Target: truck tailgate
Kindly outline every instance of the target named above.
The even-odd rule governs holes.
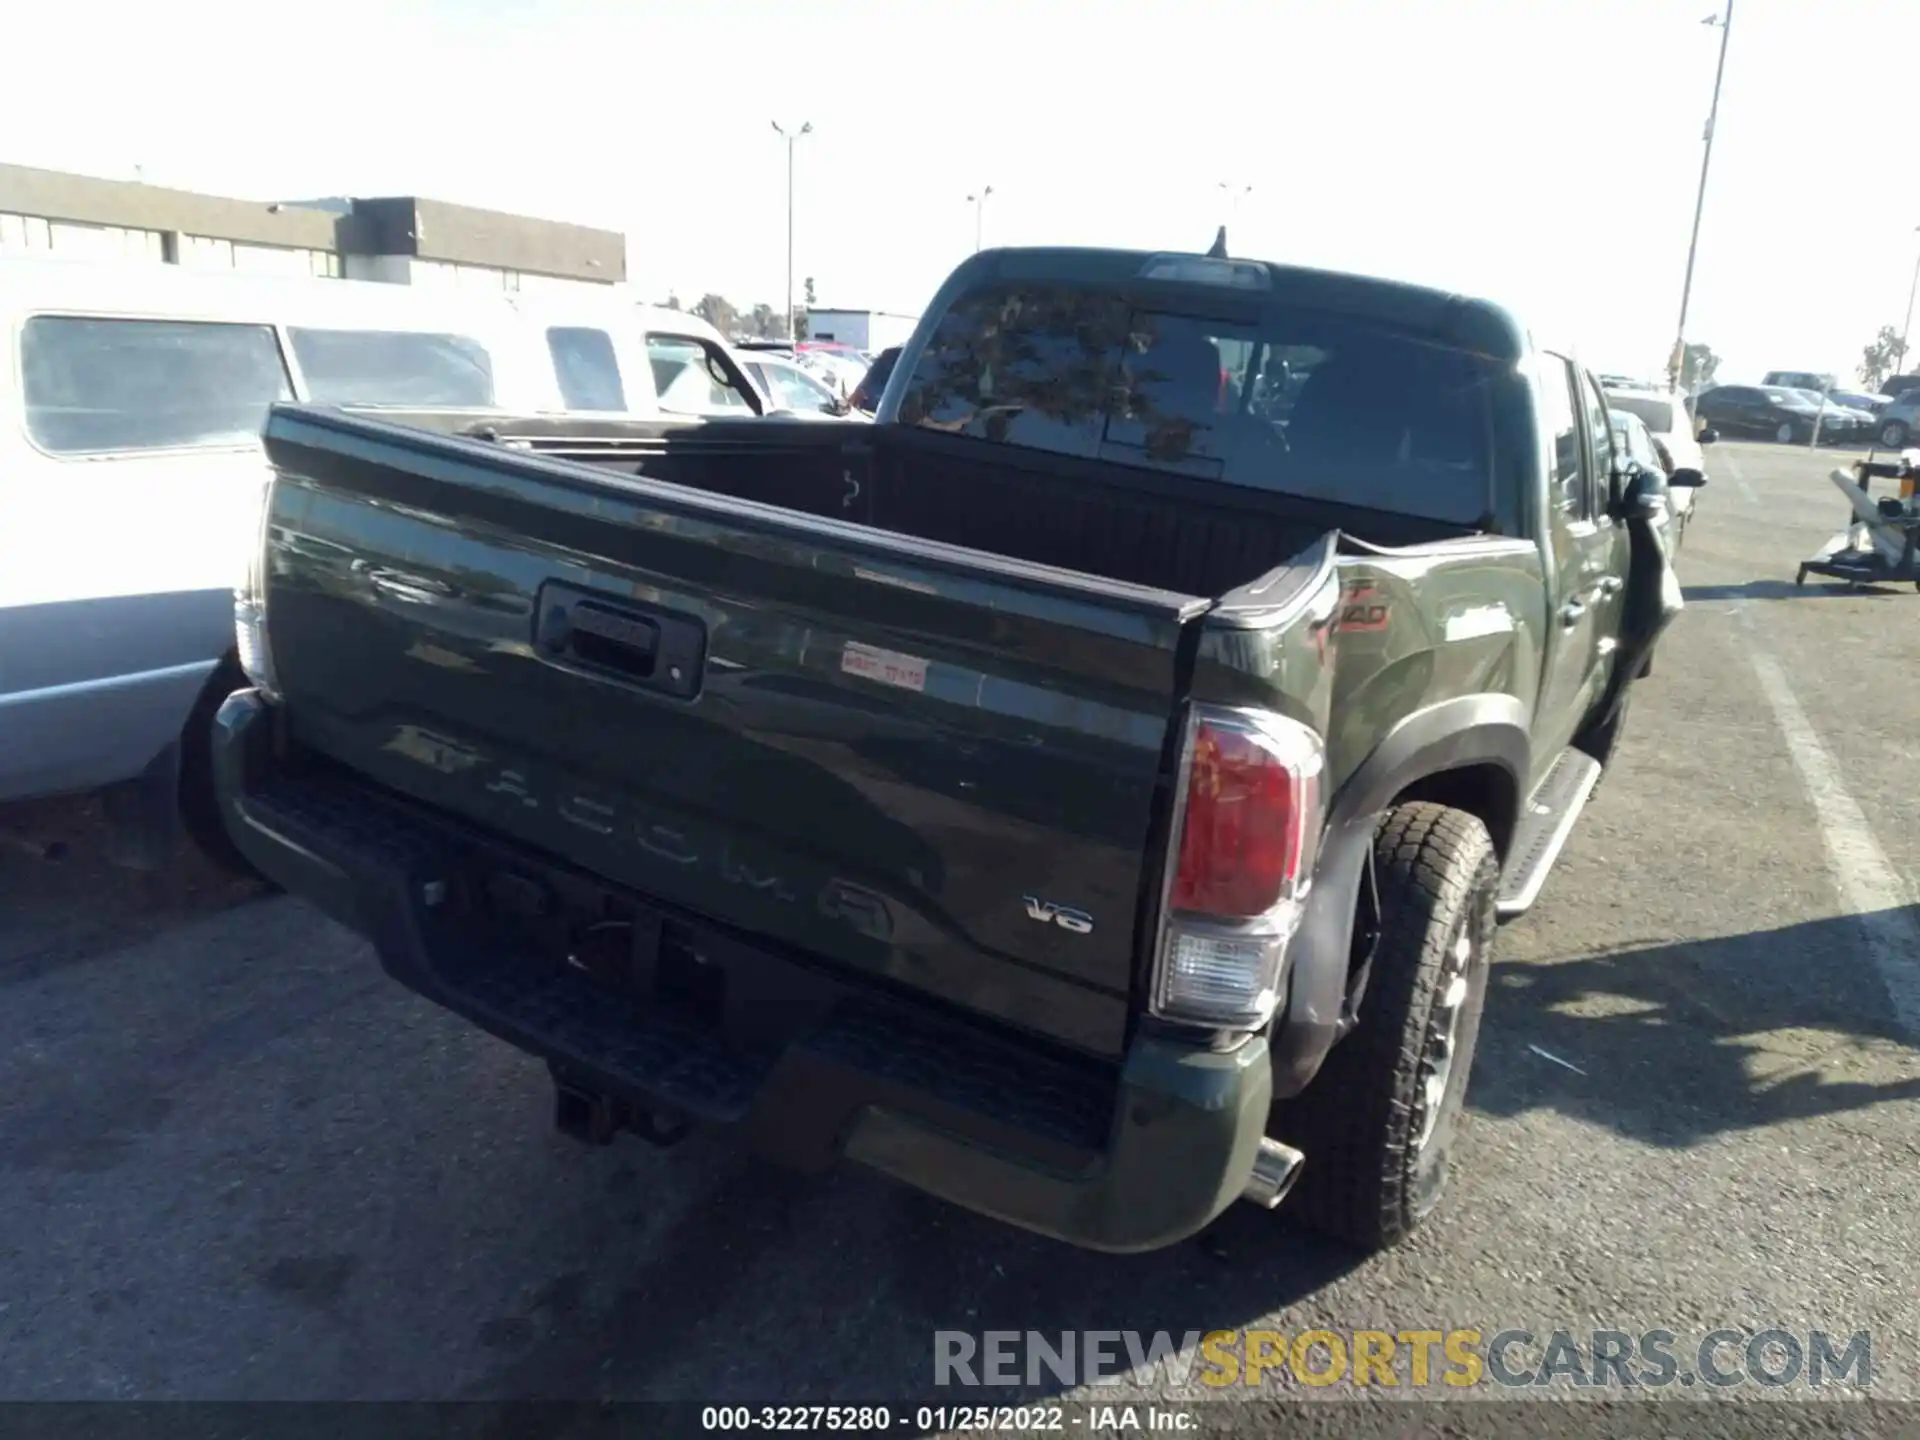
[[[790,946],[796,953],[910,987],[1097,1054],[1121,1049],[1163,750],[1177,703],[1180,633],[1208,604],[513,450],[300,407],[272,414],[265,440],[275,470],[266,576],[270,642],[292,739],[372,780],[654,898]]]

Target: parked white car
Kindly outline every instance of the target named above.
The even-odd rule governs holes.
[[[1635,415],[1645,426],[1661,455],[1669,474],[1678,469],[1692,469],[1708,475],[1702,445],[1717,438],[1712,430],[1699,427],[1685,398],[1678,390],[1608,385],[1604,392],[1608,407]],[[1693,487],[1674,487],[1669,496],[1676,546],[1683,538],[1694,508],[1696,491]]]
[[[810,348],[795,350],[793,357],[796,362],[810,370],[832,387],[843,400],[849,398],[864,376],[868,365],[851,352]]]
[[[832,386],[806,367],[786,356],[765,352],[745,352],[741,357],[742,364],[779,411],[808,417],[821,415],[838,416],[847,413],[847,403]]]
[[[267,407],[276,400],[525,413],[664,413],[650,361],[666,351],[700,358],[702,374],[729,375],[744,411],[766,407],[717,334],[695,318],[620,301],[436,292],[374,282],[265,278],[187,271],[174,266],[0,259],[0,801],[101,789],[149,842],[165,842],[176,818],[204,851],[237,866],[212,802],[208,729],[218,703],[243,682],[235,649],[233,594],[255,542],[266,469],[258,438]]]

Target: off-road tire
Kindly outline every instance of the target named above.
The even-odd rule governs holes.
[[[1414,803],[1390,811],[1377,834],[1375,856],[1380,918],[1371,974],[1357,1024],[1332,1050],[1304,1094],[1276,1107],[1271,1128],[1276,1137],[1300,1149],[1306,1159],[1285,1209],[1316,1229],[1369,1251],[1398,1244],[1432,1212],[1443,1194],[1454,1128],[1466,1092],[1487,986],[1488,957],[1496,926],[1497,856],[1486,826],[1472,814],[1433,803]],[[1426,1149],[1417,1143],[1428,1108],[1424,1089],[1447,991],[1457,976],[1467,982],[1453,1034],[1452,1065]],[[1463,935],[1470,948],[1464,961],[1456,956]]]

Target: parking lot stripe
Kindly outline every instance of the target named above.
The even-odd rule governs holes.
[[[1756,642],[1750,657],[1760,684],[1784,736],[1791,759],[1813,803],[1836,888],[1863,928],[1865,943],[1903,1032],[1920,1038],[1920,929],[1914,923],[1910,888],[1889,862],[1874,835],[1863,811],[1845,787],[1838,766],[1814,730],[1776,659]],[[1743,614],[1737,617],[1752,636],[1752,622]]]
[[[1738,491],[1745,500],[1757,502],[1757,497],[1743,473],[1735,457],[1729,452],[1722,452],[1719,458],[1723,461],[1729,474],[1733,480]]]

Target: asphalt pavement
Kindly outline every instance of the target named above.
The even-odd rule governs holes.
[[[1845,456],[1722,443],[1679,564],[1689,604],[1636,696],[1623,748],[1533,914],[1503,931],[1450,1204],[1402,1249],[1366,1260],[1244,1205],[1186,1246],[1135,1258],[1094,1256],[1003,1228],[850,1167],[814,1180],[774,1171],[712,1134],[663,1153],[634,1140],[591,1151],[554,1135],[544,1068],[388,983],[363,943],[300,905],[203,872],[142,885],[95,858],[96,822],[79,806],[18,807],[0,825],[0,1399],[664,1398],[714,1403],[973,1400],[934,1387],[934,1331],[1470,1329],[1871,1332],[1873,1393],[1920,1400],[1920,1229],[1920,660],[1920,593],[1793,586],[1794,566],[1845,520],[1825,472]]]

